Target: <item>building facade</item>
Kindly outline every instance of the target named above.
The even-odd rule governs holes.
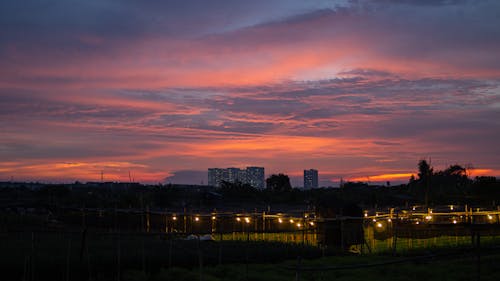
[[[304,170],[304,189],[318,188],[319,187],[318,182],[318,171],[314,169],[310,169],[308,170]]]
[[[220,183],[228,176],[224,174],[226,173],[226,171],[223,171],[226,169],[214,168],[209,168],[208,171],[208,185],[213,186],[220,186]]]
[[[240,182],[244,184],[248,184],[255,188],[263,189],[265,185],[265,175],[263,167],[247,167],[246,169],[232,168],[228,168],[224,169],[220,168],[208,168],[208,184],[215,187],[220,187],[223,181],[233,183]]]
[[[253,187],[260,189],[263,189],[265,186],[265,177],[264,168],[262,167],[247,167],[246,170],[246,183],[247,183]]]

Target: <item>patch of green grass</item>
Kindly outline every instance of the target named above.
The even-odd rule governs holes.
[[[398,264],[392,264],[374,267],[337,270],[304,271],[300,273],[300,280],[318,281],[323,280],[358,281],[376,280],[413,281],[423,281],[472,280],[476,278],[477,269],[474,257],[459,257],[450,259],[432,259],[421,261],[414,261]],[[297,263],[294,259],[276,264],[252,264],[247,266],[243,264],[226,265],[203,268],[202,273],[203,280],[237,281],[241,280],[264,281],[278,281],[293,280],[297,277],[294,267]],[[302,261],[302,267],[316,267],[350,265],[389,261],[401,259],[387,256],[368,255],[370,256],[354,256],[332,257]],[[199,280],[199,268],[186,269],[172,268],[164,269],[159,273],[153,276],[148,280]],[[481,280],[489,281],[498,280],[499,270],[496,265],[496,261],[500,258],[500,254],[483,257],[481,265]]]

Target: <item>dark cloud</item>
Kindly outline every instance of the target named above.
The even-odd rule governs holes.
[[[307,105],[303,103],[299,100],[282,98],[284,99],[256,99],[233,97],[228,96],[221,100],[212,101],[213,108],[226,112],[246,112],[254,114],[259,114],[269,116],[285,116],[293,114],[295,112],[302,110],[307,109]]]
[[[438,6],[455,5],[462,4],[468,1],[466,0],[380,0],[382,1],[377,1],[379,5],[380,4],[402,5],[431,6]],[[369,1],[360,1],[363,2],[369,3]],[[353,3],[357,3],[354,0]]]
[[[166,114],[148,120],[147,126],[183,127],[232,133],[265,134],[275,131],[295,135],[333,135],[341,133],[358,137],[365,135],[393,138],[398,136],[411,137],[422,134],[426,131],[436,131],[462,126],[471,122],[466,114],[498,101],[497,95],[492,94],[500,82],[473,80],[425,78],[412,80],[406,79],[371,79],[355,77],[352,83],[342,80],[307,82],[292,82],[289,86],[280,84],[243,88],[215,88],[199,90],[202,97],[185,98],[183,91],[191,93],[197,89],[178,90],[177,94],[172,97],[150,93],[146,95],[140,95],[139,99],[175,102],[181,107],[204,108],[200,114]],[[369,127],[361,131],[355,131],[367,121],[364,115],[378,122],[374,124],[368,121]],[[454,112],[456,121],[446,121],[447,117],[441,112]],[[480,110],[491,119],[492,112],[485,109]],[[471,129],[482,124],[466,125]],[[244,93],[244,97],[239,97],[238,93]],[[293,120],[297,123],[287,123]]]
[[[378,70],[370,69],[351,69],[353,70],[343,71],[339,72],[338,75],[343,75],[361,77],[397,77],[395,74],[387,71]]]
[[[165,178],[165,183],[180,184],[208,184],[207,180],[207,176],[208,172],[207,171],[191,170],[178,170],[180,171],[175,171],[171,173],[174,174]]]

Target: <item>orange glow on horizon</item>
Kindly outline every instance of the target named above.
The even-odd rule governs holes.
[[[349,181],[353,181],[358,182],[358,181],[363,182],[370,180],[368,181],[381,181],[402,180],[409,180],[412,175],[415,175],[412,173],[395,173],[391,174],[384,174],[368,176],[360,177],[349,179]]]

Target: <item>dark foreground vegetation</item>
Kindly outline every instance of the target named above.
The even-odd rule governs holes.
[[[418,163],[419,175],[410,179],[408,184],[373,186],[363,183],[346,182],[341,188],[326,188],[303,190],[291,188],[287,175],[273,175],[268,179],[269,189],[257,190],[242,183],[225,183],[218,188],[208,186],[144,185],[133,183],[77,183],[70,184],[0,183],[0,268],[3,280],[284,280],[472,280],[480,276],[482,280],[498,280],[499,269],[494,263],[499,260],[497,226],[499,217],[483,215],[488,224],[478,219],[484,236],[481,245],[467,219],[442,226],[430,226],[423,232],[412,231],[427,227],[409,220],[409,226],[404,228],[387,219],[363,222],[363,210],[392,209],[404,206],[420,205],[426,213],[434,206],[445,205],[453,206],[464,205],[479,211],[480,207],[495,209],[500,198],[500,181],[493,177],[468,178],[467,170],[458,165],[453,165],[442,171],[436,171],[423,159]],[[311,219],[321,219],[311,226],[311,235],[321,234],[323,241],[340,239],[343,247],[332,248],[320,243],[312,244],[304,243],[305,228],[295,230],[303,243],[292,242],[260,241],[255,233],[256,239],[250,239],[250,231],[284,229],[265,226],[264,214],[294,215],[311,215]],[[344,244],[348,239],[334,227],[349,228],[344,221],[334,222],[333,229],[320,228],[322,218],[333,219],[341,216],[354,217],[358,223],[360,236],[356,243],[366,250],[352,254]],[[221,234],[217,241],[203,241],[189,236],[204,224],[215,234]],[[250,225],[234,221],[242,213],[255,214]],[[225,220],[230,220],[232,227],[227,229],[222,227]],[[276,216],[271,218],[275,224],[281,224],[281,217]],[[447,228],[436,234],[429,230]],[[208,214],[198,220],[192,221],[200,214]],[[224,217],[224,212],[230,212],[234,217]],[[261,215],[263,224],[254,219]],[[372,241],[366,241],[366,237],[372,237]],[[212,220],[214,213],[219,216]]]
[[[500,270],[496,265],[500,257],[498,240],[482,240],[480,244],[474,239],[457,247],[446,245],[436,245],[405,250],[403,255],[389,251],[376,254],[354,254],[300,244],[257,241],[203,241],[159,234],[116,233],[42,232],[11,232],[1,234],[1,243],[0,262],[2,273],[2,280],[181,280],[476,280],[479,273],[482,280],[496,280]]]
[[[495,245],[489,244],[482,245],[480,249],[476,247],[417,249],[402,256],[388,253],[356,255],[347,253],[339,253],[325,252],[318,248],[288,243],[219,241],[211,242],[192,240],[175,240],[160,236],[144,235],[110,234],[90,235],[83,242],[81,233],[10,233],[1,235],[2,249],[0,259],[3,280],[138,280],[326,280],[477,280],[479,274],[481,280],[498,280],[500,269],[497,265],[500,255]]]

